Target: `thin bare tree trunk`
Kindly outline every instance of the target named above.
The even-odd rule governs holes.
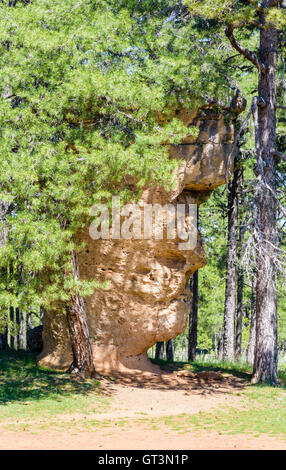
[[[17,339],[18,349],[23,350],[27,349],[26,348],[25,326],[25,315],[23,311],[20,311],[19,318],[19,330]]]
[[[6,221],[7,214],[9,210],[9,204],[6,202],[0,201],[0,249],[5,246],[7,240],[8,232]],[[0,335],[0,349],[5,350],[8,348],[8,327],[4,325],[4,330]],[[8,324],[8,319],[6,316],[6,320],[4,317],[4,321],[7,322],[6,325]]]
[[[253,273],[252,284],[252,289],[251,310],[251,319],[250,330],[249,341],[247,351],[247,362],[253,366],[254,360],[256,337],[256,283],[256,272]]]
[[[190,281],[191,295],[191,307],[189,316],[188,349],[188,361],[194,362],[196,358],[197,338],[198,309],[198,270],[192,276]]]
[[[224,317],[222,341],[222,356],[223,360],[230,361],[234,359],[235,349],[235,344],[234,340],[235,336],[236,295],[236,272],[237,250],[237,237],[238,215],[238,193],[237,189],[238,185],[239,170],[237,167],[234,172],[232,180],[228,185],[228,238],[227,249],[226,272],[226,281],[225,300]]]
[[[235,358],[238,362],[241,357],[242,331],[243,309],[243,298],[244,276],[243,268],[241,262],[242,245],[243,243],[244,235],[246,228],[244,224],[240,224],[239,229],[239,236],[237,254],[237,258],[239,263],[237,271],[237,297],[236,320],[235,345]],[[243,183],[243,166],[239,170],[237,186],[238,198],[238,208],[239,206],[239,201],[242,197]]]
[[[18,306],[15,310],[15,326],[17,330],[17,334],[14,339],[14,343],[15,349],[19,350],[19,337],[20,319],[20,314]]]
[[[239,361],[241,357],[242,332],[243,309],[243,293],[244,277],[242,269],[243,268],[239,268],[237,284],[237,299],[236,322],[235,345],[235,358],[238,362]]]
[[[5,327],[4,333],[1,334],[1,349],[3,350],[7,350],[8,348],[8,329],[9,328]]]
[[[9,311],[10,313],[10,348],[13,349],[15,348],[15,341],[14,332],[15,322],[14,311],[14,307],[10,307]],[[11,325],[12,327],[12,334],[11,331]]]
[[[73,362],[69,370],[74,373],[83,377],[90,377],[95,376],[95,369],[93,361],[92,348],[91,348],[87,318],[84,301],[82,297],[77,293],[72,295],[69,306],[66,307],[66,314],[72,349],[73,355]],[[72,263],[74,271],[74,277],[79,280],[79,273],[77,253],[73,250],[72,255]]]
[[[214,337],[214,348],[215,356],[217,359],[218,355],[218,346],[217,335],[215,332]]]
[[[276,75],[278,40],[278,31],[274,28],[269,27],[260,29],[260,36],[259,57],[265,68],[265,73],[260,73],[258,87],[258,109],[254,114],[255,122],[258,175],[258,190],[257,194],[258,206],[257,260],[256,314],[256,343],[252,383],[265,382],[277,384],[277,364],[278,360],[277,339],[277,270],[275,260],[277,256],[277,222],[276,217],[277,205],[275,195],[275,173],[276,169],[275,158],[273,154],[276,144]],[[265,18],[261,13],[260,22],[265,25]]]
[[[157,342],[156,345],[155,358],[158,359],[164,359],[164,342]]]
[[[166,342],[166,359],[169,361],[173,361],[174,359],[173,348],[172,341],[170,338],[170,340]]]
[[[30,311],[26,316],[26,331],[31,330],[33,327],[32,319],[32,315]]]

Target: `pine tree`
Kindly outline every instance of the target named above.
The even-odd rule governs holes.
[[[245,59],[257,69],[258,96],[253,99],[251,110],[254,119],[257,162],[257,172],[258,230],[256,242],[257,248],[257,280],[256,303],[256,345],[253,376],[252,381],[256,383],[262,381],[275,384],[277,380],[277,267],[274,261],[277,257],[277,200],[275,188],[276,156],[286,158],[276,149],[276,78],[279,42],[279,35],[286,23],[286,14],[284,1],[266,0],[262,2],[233,0],[217,2],[215,9],[212,2],[208,0],[203,1],[187,0],[192,11],[203,17],[215,20],[225,28],[225,34],[233,48]],[[236,39],[235,31],[250,31],[260,39],[256,51],[250,50]]]
[[[228,206],[227,210],[228,216],[228,237],[227,246],[226,269],[226,284],[225,299],[224,318],[222,338],[222,356],[223,360],[233,360],[235,355],[235,334],[236,302],[236,293],[237,261],[237,243],[238,221],[238,184],[240,169],[236,167],[231,181],[228,185]]]
[[[174,360],[174,356],[173,349],[172,339],[171,339],[166,342],[166,358],[168,361],[172,361]]]
[[[242,336],[243,310],[243,297],[244,277],[244,273],[242,263],[242,251],[244,238],[244,234],[246,229],[243,220],[240,219],[240,205],[242,205],[243,194],[243,173],[244,169],[242,164],[239,169],[238,181],[237,185],[238,187],[238,211],[239,225],[238,229],[239,237],[238,235],[237,256],[238,261],[237,266],[237,294],[236,313],[235,336],[235,357],[239,362],[241,355]]]
[[[155,358],[158,359],[164,359],[164,342],[157,342],[156,345],[155,354]]]
[[[192,276],[190,281],[191,297],[191,305],[189,317],[189,322],[188,343],[188,361],[194,362],[196,358],[197,340],[198,311],[198,270]]]
[[[170,0],[154,2],[92,0],[1,2],[0,60],[1,132],[0,200],[13,205],[13,210],[6,218],[8,237],[0,252],[1,282],[0,312],[4,320],[9,305],[22,311],[46,309],[56,304],[67,316],[74,356],[72,368],[88,375],[93,370],[88,329],[83,299],[100,284],[79,279],[74,261],[76,252],[83,247],[77,245],[76,234],[90,223],[90,208],[96,203],[104,201],[109,204],[112,195],[120,195],[122,202],[136,198],[146,184],[172,185],[172,175],[179,162],[169,159],[169,144],[179,143],[188,134],[196,135],[197,129],[187,128],[176,118],[175,110],[183,107],[193,109],[211,99],[231,101],[233,90],[225,90],[224,79],[218,68],[220,60],[219,39],[214,35],[210,41],[199,21],[191,16],[183,3]]]

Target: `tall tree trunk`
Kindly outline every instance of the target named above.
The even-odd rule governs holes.
[[[9,204],[6,202],[0,201],[0,249],[5,246],[8,234],[8,232],[6,222],[6,217],[9,210]],[[4,325],[4,330],[0,335],[0,349],[5,350],[8,348],[8,327]],[[9,320],[5,314],[4,322],[8,325]]]
[[[15,318],[14,314],[15,312],[14,307],[10,307],[9,311],[10,313],[10,329],[9,327],[10,333],[10,348],[13,349],[15,348],[15,339],[14,334],[15,322]]]
[[[164,342],[157,342],[156,345],[155,358],[158,359],[164,359]]]
[[[218,344],[217,333],[215,333],[214,336],[214,346],[215,358],[219,357],[218,356]]]
[[[243,307],[243,293],[244,277],[242,268],[240,267],[238,271],[237,288],[237,301],[236,318],[236,322],[235,345],[235,358],[238,362],[239,361],[241,357],[242,332]]]
[[[191,293],[191,307],[189,317],[189,324],[188,345],[188,361],[194,362],[196,357],[197,339],[197,334],[198,312],[198,270],[192,276],[190,281]]]
[[[236,296],[236,269],[237,247],[238,206],[238,187],[239,169],[235,168],[232,180],[228,185],[228,239],[227,248],[226,271],[226,281],[225,300],[224,317],[222,341],[222,358],[229,361],[234,359],[235,347],[234,339],[235,333]]]
[[[247,351],[247,362],[252,365],[253,365],[254,361],[255,347],[256,339],[256,283],[257,285],[256,278],[256,272],[253,273],[252,284],[252,288],[251,309],[251,319],[250,330],[249,341]]]
[[[7,214],[9,210],[9,204],[6,202],[0,201],[0,247],[1,247],[5,246],[8,234],[8,228],[7,230],[6,220]]]
[[[277,384],[277,362],[278,358],[277,343],[277,290],[276,283],[277,273],[275,259],[277,255],[277,230],[275,188],[275,175],[276,167],[273,153],[276,145],[276,75],[278,40],[278,33],[276,29],[268,27],[260,30],[260,38],[259,57],[265,68],[265,73],[260,73],[258,87],[259,96],[258,103],[258,109],[254,114],[255,119],[258,177],[258,225],[257,248],[257,277],[256,300],[256,343],[254,363],[254,369],[252,383],[265,382]],[[265,17],[261,14],[260,23],[265,24]]]
[[[85,306],[83,298],[77,293],[71,296],[70,304],[66,309],[66,314],[72,349],[73,355],[73,362],[70,368],[70,372],[74,373],[83,377],[91,377],[95,375],[95,369],[93,361],[92,349],[91,348],[87,318]],[[75,278],[79,280],[79,273],[77,253],[72,250],[72,262]]]
[[[223,326],[220,333],[219,343],[219,347],[218,356],[219,360],[222,360],[223,358]]]
[[[15,310],[15,325],[17,332],[17,334],[14,339],[15,347],[15,349],[19,350],[19,337],[20,319],[20,312],[18,306]]]
[[[172,361],[174,360],[173,349],[172,341],[170,338],[170,340],[166,342],[166,358],[168,361]]]
[[[243,310],[243,298],[244,276],[243,269],[241,263],[241,257],[243,240],[246,227],[242,224],[240,224],[239,229],[239,237],[237,254],[237,258],[239,262],[237,273],[237,297],[236,320],[235,343],[235,358],[238,362],[241,357],[242,330]],[[238,196],[238,208],[239,206],[239,201],[242,197],[243,183],[243,166],[239,170],[237,186]]]
[[[0,344],[0,349],[5,350],[9,349],[8,348],[8,330],[7,326],[6,326],[3,333],[1,334],[0,335],[0,340],[1,346]]]
[[[30,311],[26,316],[26,331],[31,330],[33,328],[32,315]]]
[[[19,316],[19,330],[17,340],[18,349],[21,350],[25,350],[26,348],[26,344],[25,325],[25,315],[23,311],[20,311]]]

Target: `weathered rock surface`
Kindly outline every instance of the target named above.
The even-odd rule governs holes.
[[[166,341],[177,336],[186,328],[189,310],[189,299],[188,280],[193,272],[205,265],[206,261],[203,244],[198,234],[196,247],[192,250],[178,250],[179,239],[147,240],[92,240],[87,229],[79,238],[85,242],[85,248],[79,255],[80,275],[82,279],[96,279],[109,282],[105,290],[96,289],[94,294],[85,300],[96,370],[104,372],[126,368],[140,370],[155,370],[147,358],[146,351],[158,341]],[[196,114],[184,111],[177,112],[178,117],[188,124],[198,126],[200,132],[197,138],[189,137],[180,145],[171,147],[170,157],[183,160],[176,173],[177,187],[169,192],[157,187],[144,190],[140,204],[147,203],[175,204],[180,203],[200,203],[206,199],[214,188],[225,183],[226,162],[232,150],[234,141],[234,127],[231,121],[227,122],[223,113],[218,114],[210,109],[205,109]],[[58,311],[47,313],[44,319],[44,330],[43,335],[44,347],[40,359],[41,365],[63,369],[68,368],[72,360],[72,354],[64,315]]]

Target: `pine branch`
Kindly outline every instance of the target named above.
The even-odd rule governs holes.
[[[242,55],[254,65],[257,69],[263,73],[264,73],[265,69],[264,65],[259,61],[255,53],[240,45],[236,40],[233,33],[236,28],[244,26],[244,24],[238,25],[240,26],[235,26],[234,24],[230,24],[225,30],[226,37],[228,38],[232,46]]]
[[[254,111],[254,110],[257,105],[257,98],[253,98],[252,102],[249,109],[248,113],[240,128],[235,137],[234,143],[231,151],[229,155],[227,160],[225,174],[225,178],[226,182],[227,182],[231,175],[230,169],[230,165],[231,159],[237,146],[238,141],[244,128],[249,120]]]
[[[273,156],[281,158],[286,161],[286,154],[283,153],[276,150],[273,152]]]
[[[254,99],[254,104],[252,113],[253,117],[255,133],[256,148],[257,156],[257,167],[258,173],[257,177],[260,184],[269,190],[277,205],[284,217],[286,217],[286,210],[279,200],[276,193],[270,185],[266,182],[263,169],[264,167],[264,163],[262,157],[262,150],[260,144],[260,129],[258,115],[258,99],[256,96]]]

